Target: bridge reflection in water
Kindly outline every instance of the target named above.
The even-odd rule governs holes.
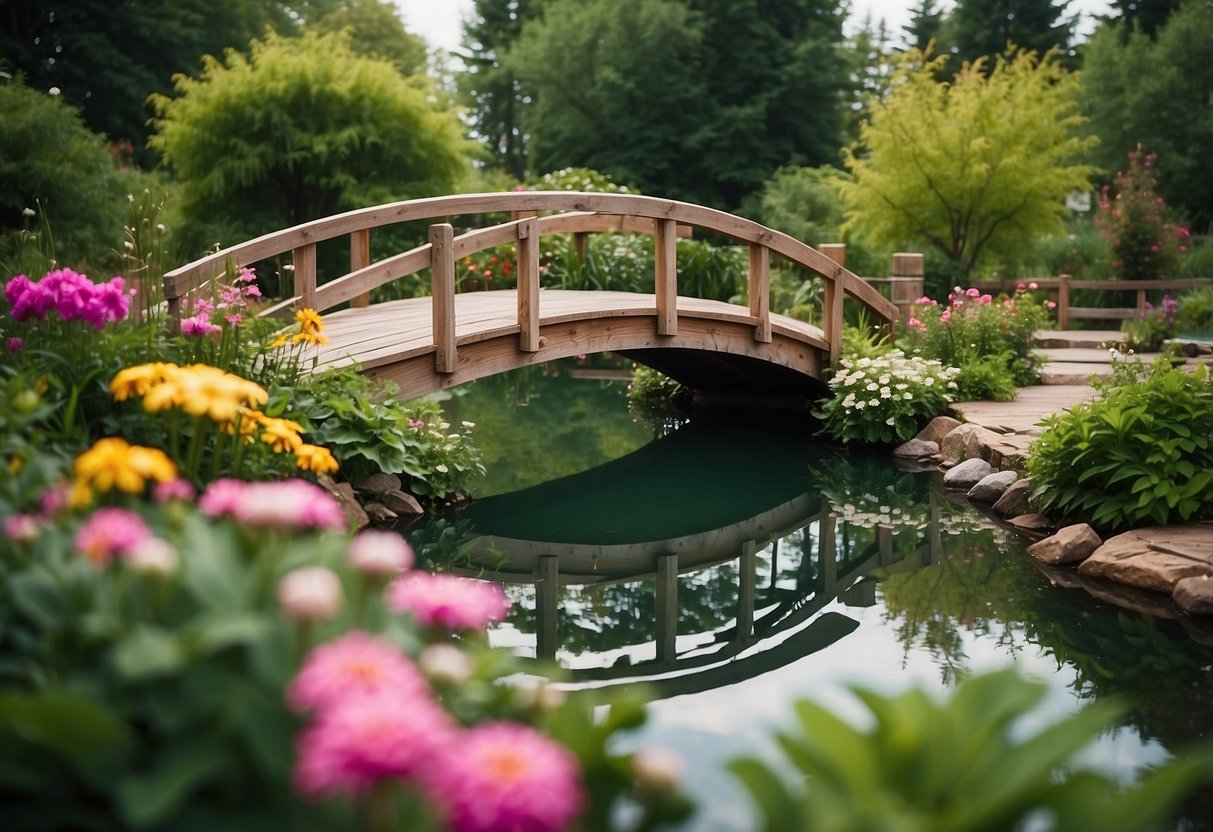
[[[842,608],[872,606],[876,600],[873,570],[910,570],[938,562],[941,549],[937,503],[923,480],[895,472],[887,456],[859,466],[815,442],[803,422],[749,414],[741,418],[722,415],[699,419],[625,457],[586,472],[473,503],[467,514],[479,536],[470,552],[469,572],[509,584],[534,585],[535,609],[512,619],[519,631],[533,631],[536,657],[563,660],[573,685],[604,686],[644,683],[655,698],[713,689],[766,673],[839,641],[858,627],[858,621],[838,609],[826,610],[836,599]],[[623,645],[577,620],[576,611],[594,604],[580,598],[613,592],[627,607],[620,615],[641,618],[622,628],[636,640]],[[709,604],[697,602],[697,578],[716,569],[736,576],[722,592],[717,580]],[[889,482],[853,481],[856,469],[899,477],[900,494]],[[858,511],[846,494],[869,499],[871,511]],[[896,508],[896,503],[926,507],[926,517]],[[652,643],[638,643],[637,632],[651,632]],[[688,615],[683,602],[701,611]],[[583,649],[595,656],[573,656]]]

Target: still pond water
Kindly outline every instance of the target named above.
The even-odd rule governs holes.
[[[688,763],[687,786],[699,805],[694,830],[749,830],[758,825],[748,798],[724,768],[729,759],[747,753],[778,759],[772,732],[792,724],[792,702],[807,697],[857,721],[864,715],[848,688],[857,685],[891,694],[915,685],[939,693],[964,674],[1012,666],[1049,684],[1046,706],[1033,716],[1040,726],[1104,697],[1118,696],[1132,705],[1124,719],[1088,751],[1087,762],[1126,780],[1190,742],[1213,739],[1213,648],[1194,641],[1178,624],[1116,609],[1079,590],[1055,586],[1024,552],[1026,542],[943,493],[936,475],[899,471],[886,455],[843,453],[818,441],[799,414],[698,414],[689,422],[635,418],[627,410],[625,381],[602,379],[604,359],[558,363],[469,384],[446,403],[452,420],[471,420],[488,469],[467,516],[484,536],[477,551],[485,569],[505,582],[514,604],[510,617],[490,638],[525,655],[555,657],[578,687],[646,684],[654,695],[647,725],[627,742],[672,748]],[[1188,802],[1176,829],[1213,831],[1213,794],[1203,792]]]

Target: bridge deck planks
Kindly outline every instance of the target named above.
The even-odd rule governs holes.
[[[375,304],[367,307],[346,309],[324,316],[329,344],[314,351],[318,370],[358,362],[365,370],[434,351],[431,298],[423,297]],[[544,289],[539,293],[539,326],[620,317],[653,317],[656,326],[656,302],[654,294]],[[456,345],[462,345],[519,332],[516,293],[512,290],[461,293],[455,296]],[[749,324],[756,322],[745,307],[709,300],[678,296],[677,307],[680,316]],[[820,349],[827,348],[822,329],[784,316],[771,315],[773,332]]]

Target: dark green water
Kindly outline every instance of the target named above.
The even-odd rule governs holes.
[[[791,724],[791,703],[810,697],[846,717],[862,714],[847,687],[857,685],[893,693],[914,685],[941,692],[963,674],[1015,665],[1025,674],[1048,681],[1050,690],[1039,726],[1107,696],[1129,703],[1125,717],[1087,752],[1087,761],[1126,780],[1195,741],[1213,741],[1213,647],[1200,644],[1179,623],[1114,608],[1081,590],[1059,587],[1024,554],[1025,542],[940,491],[937,476],[898,471],[886,456],[837,452],[816,440],[801,420],[760,413],[700,416],[674,430],[633,421],[626,410],[625,383],[575,377],[576,362],[471,384],[448,404],[453,418],[472,421],[489,470],[466,517],[491,539],[482,562],[505,582],[515,603],[509,619],[491,637],[525,655],[550,655],[568,668],[574,685],[646,685],[653,693],[648,726],[630,742],[671,747],[688,760],[688,786],[701,803],[694,830],[744,830],[757,824],[746,796],[723,770],[727,759],[747,752],[773,756],[772,731]],[[1212,785],[1189,801],[1176,829],[1213,830]],[[560,577],[559,590],[547,593],[534,578],[541,567]]]

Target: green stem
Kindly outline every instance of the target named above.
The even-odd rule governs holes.
[[[187,453],[186,466],[187,474],[192,481],[198,482],[200,461],[204,442],[204,421],[205,417],[200,415],[194,418],[194,430],[190,440],[189,448]]]

